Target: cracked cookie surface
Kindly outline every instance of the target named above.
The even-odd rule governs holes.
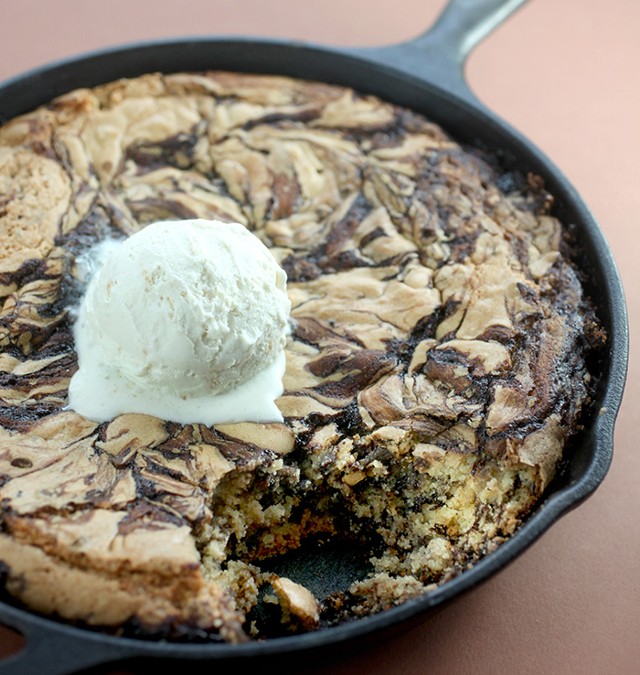
[[[513,535],[549,485],[589,398],[588,355],[605,340],[568,255],[567,230],[552,213],[552,199],[537,179],[502,170],[488,155],[462,147],[423,115],[341,87],[277,77],[216,72],[150,75],[74,92],[0,127],[0,554],[7,593],[31,609],[85,625],[130,633],[236,642],[307,630],[384,610],[454,577]],[[104,237],[125,237],[157,219],[206,218],[240,222],[260,237],[287,272],[292,314],[283,397],[278,400],[284,424],[180,425],[141,415],[124,415],[99,426],[66,409],[67,384],[77,365],[71,332],[73,310],[83,289],[75,260]],[[264,560],[299,547],[316,536],[368,546],[368,573],[345,590],[315,598],[306,587],[265,569]],[[266,603],[281,608],[276,629],[256,609]]]

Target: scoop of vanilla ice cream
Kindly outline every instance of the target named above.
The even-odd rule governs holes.
[[[267,247],[241,224],[196,219],[152,223],[127,239],[104,250],[82,300],[74,328],[79,367],[70,384],[70,407],[88,417],[106,419],[122,412],[143,412],[182,422],[250,421],[233,392],[246,390],[253,399],[265,386],[245,387],[261,374],[272,382],[266,395],[270,418],[278,417],[272,401],[282,391],[281,380],[290,306],[286,288],[286,276]]]

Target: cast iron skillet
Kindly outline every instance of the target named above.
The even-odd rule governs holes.
[[[0,601],[0,621],[24,634],[27,647],[1,664],[0,673],[68,674],[103,663],[138,669],[181,662],[192,670],[228,665],[287,663],[289,658],[321,660],[328,654],[337,659],[345,648],[351,652],[371,641],[412,625],[505,567],[562,516],[592,494],[606,476],[612,458],[614,425],[624,388],[628,355],[628,327],[623,289],[611,251],[591,213],[568,181],[540,150],[480,103],[464,82],[463,63],[473,47],[525,0],[451,0],[429,31],[406,43],[376,48],[337,48],[284,41],[208,37],[141,44],[94,53],[27,73],[0,86],[0,123],[30,110],[70,90],[155,71],[171,72],[212,69],[279,74],[345,85],[423,113],[463,142],[480,143],[510,156],[521,170],[540,174],[556,199],[555,214],[573,226],[582,249],[578,263],[587,274],[587,291],[593,298],[610,339],[605,354],[598,363],[598,389],[584,431],[572,448],[568,464],[535,512],[512,538],[469,570],[427,595],[375,616],[312,633],[240,645],[218,644],[181,644],[116,637],[77,628],[38,616]],[[300,565],[299,575],[331,578],[340,567],[340,560],[315,560]]]

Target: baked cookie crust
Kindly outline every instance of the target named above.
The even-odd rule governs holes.
[[[539,178],[506,170],[487,153],[464,147],[422,115],[347,88],[274,76],[214,72],[149,75],[73,92],[0,127],[0,556],[7,596],[35,611],[86,626],[127,634],[235,642],[305,631],[378,612],[427,592],[462,572],[514,534],[555,476],[594,385],[587,363],[605,340],[571,258],[570,230],[552,214],[553,201]],[[77,259],[105,237],[123,238],[156,220],[206,218],[240,222],[260,237],[287,272],[292,314],[280,424],[182,425],[132,413],[98,425],[67,409],[67,385],[77,366],[71,327],[84,282]],[[275,573],[268,561],[311,542],[339,541],[366,551],[367,573],[344,589],[321,596],[298,581]]]

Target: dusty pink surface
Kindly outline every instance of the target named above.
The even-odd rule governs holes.
[[[589,500],[562,519],[529,550],[497,576],[414,629],[327,668],[304,662],[299,670],[309,675],[448,674],[640,674],[640,452],[636,449],[640,401],[639,361],[634,339],[640,315],[640,165],[640,3],[636,0],[611,0],[607,3],[582,0],[531,0],[475,50],[467,66],[468,81],[481,99],[541,148],[571,180],[597,218],[613,250],[626,288],[632,342],[629,379],[617,426],[614,462],[603,484]],[[216,0],[142,3],[135,0],[112,0],[108,3],[67,0],[53,2],[0,0],[0,80],[58,58],[107,46],[148,39],[186,35],[250,35],[284,37],[338,45],[381,45],[408,39],[429,26],[444,4],[441,0],[396,0],[380,4],[366,0],[326,0],[315,4],[293,0]],[[0,626],[0,656],[14,650],[20,641]]]

